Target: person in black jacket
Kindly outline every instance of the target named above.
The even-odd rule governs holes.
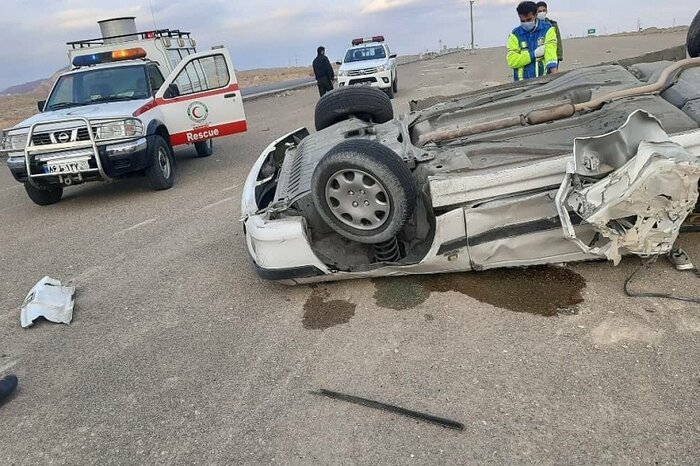
[[[332,82],[335,76],[333,68],[329,60],[325,55],[325,48],[321,46],[317,50],[317,56],[313,62],[313,69],[315,77],[316,78],[319,91],[321,97],[326,93],[334,89]]]

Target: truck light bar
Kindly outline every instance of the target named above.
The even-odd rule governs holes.
[[[379,42],[384,42],[385,40],[384,36],[380,35],[379,36],[375,36],[362,38],[353,39],[352,41],[352,45],[355,46],[360,45],[364,43]]]
[[[145,58],[147,54],[143,48],[132,48],[128,49],[125,49],[93,54],[83,55],[74,57],[72,62],[73,66],[77,67],[88,66],[112,62],[136,59]]]

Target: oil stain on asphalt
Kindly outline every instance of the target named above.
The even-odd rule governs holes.
[[[302,321],[304,328],[314,330],[323,330],[349,322],[355,314],[356,305],[347,301],[341,300],[335,300],[325,301],[329,296],[328,292],[319,288],[314,288],[312,293],[304,305],[305,314]]]
[[[527,268],[503,269],[480,272],[374,279],[376,291],[374,297],[379,306],[390,309],[401,310],[413,308],[425,302],[433,292],[457,292],[497,307],[517,312],[529,313],[549,317],[577,312],[575,306],[583,301],[582,292],[586,285],[585,278],[566,268],[543,266]]]

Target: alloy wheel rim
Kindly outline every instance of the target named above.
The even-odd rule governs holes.
[[[388,221],[391,208],[389,195],[384,187],[375,177],[364,171],[356,169],[344,169],[338,171],[331,176],[326,184],[325,195],[327,204],[335,218],[344,224],[363,231],[370,231],[378,229]]]

